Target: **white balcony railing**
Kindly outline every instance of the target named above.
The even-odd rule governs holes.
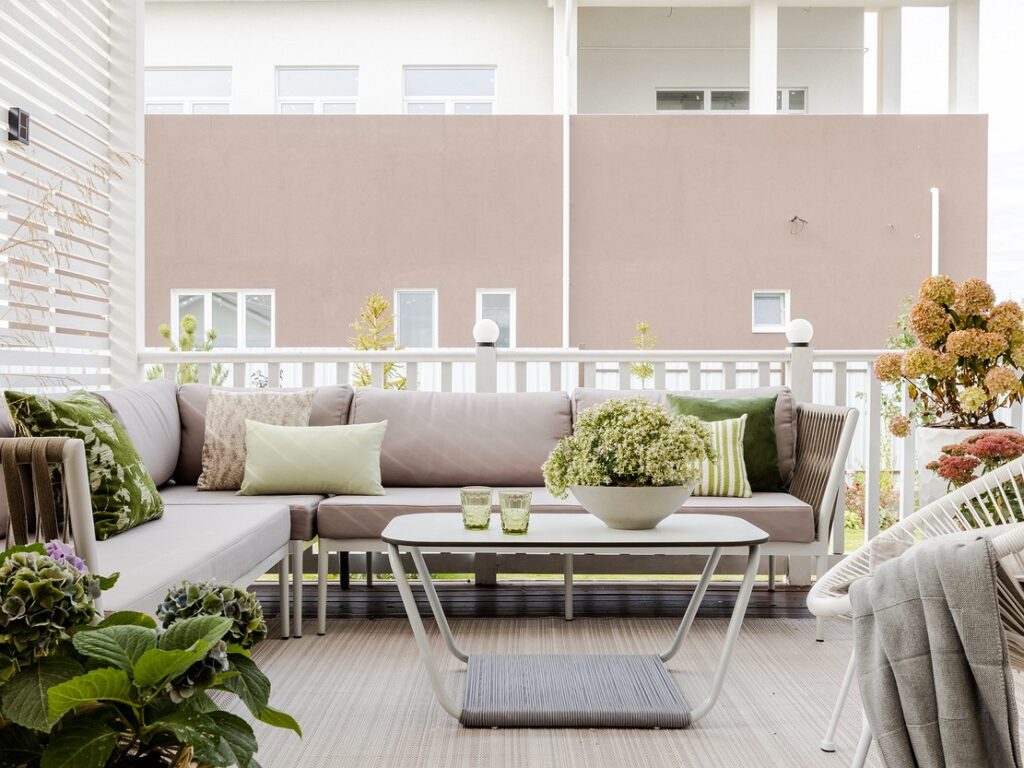
[[[883,394],[887,393],[871,373],[874,361],[884,350],[820,350],[797,346],[774,350],[590,350],[551,348],[497,349],[488,345],[474,348],[410,349],[395,351],[359,351],[348,348],[281,348],[254,350],[216,350],[212,352],[172,352],[149,349],[139,355],[140,366],[148,371],[159,364],[165,377],[174,381],[179,365],[193,365],[199,382],[210,383],[219,368],[225,387],[306,387],[353,382],[357,369],[369,372],[370,386],[383,386],[386,363],[406,379],[406,388],[435,391],[515,392],[571,390],[578,386],[620,389],[716,390],[787,385],[798,401],[848,405],[862,412],[848,464],[849,473],[864,472],[866,536],[874,536],[882,527],[881,495],[883,474],[895,480],[899,495],[899,517],[905,517],[915,510],[915,436],[893,441],[882,421]],[[841,503],[833,534],[833,552],[844,552],[844,515]],[[1021,408],[1017,406],[1003,417],[1014,427],[1021,428]],[[643,380],[635,374],[634,363],[650,363],[650,376]],[[902,411],[907,414],[909,405],[904,396]]]

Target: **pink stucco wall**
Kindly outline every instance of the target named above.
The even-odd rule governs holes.
[[[930,187],[942,190],[942,270],[958,278],[986,273],[986,118],[978,116],[723,117],[579,116],[572,123],[572,344],[591,348],[628,346],[636,319],[652,323],[660,347],[722,348],[780,347],[783,339],[750,331],[750,293],[758,288],[791,290],[794,315],[813,320],[816,347],[878,347],[901,301],[930,269]],[[156,327],[168,319],[171,288],[275,288],[279,346],[344,346],[362,298],[375,290],[390,296],[395,288],[437,288],[439,293],[439,341],[442,346],[469,345],[477,288],[516,288],[519,346],[558,346],[561,334],[561,119],[556,116],[444,117],[366,116],[332,118],[260,116],[148,117],[146,121],[146,343],[159,344]],[[791,235],[788,220],[796,214],[809,221],[802,233]]]

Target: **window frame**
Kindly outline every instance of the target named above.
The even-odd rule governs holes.
[[[438,288],[399,288],[394,290],[393,295],[394,332],[396,345],[404,348],[417,349],[437,349],[439,337],[439,301]],[[401,306],[398,298],[404,293],[424,293],[433,295],[432,314],[432,343],[430,347],[409,347],[401,340],[400,321]]]
[[[517,348],[517,333],[516,288],[479,288],[476,290],[475,309],[475,323],[483,318],[483,296],[487,294],[509,295],[509,349],[513,349]]]
[[[354,108],[354,114],[359,114],[359,79],[360,69],[358,65],[279,65],[274,68],[275,114],[282,115],[282,104],[302,104],[313,103],[313,115],[324,115],[323,108],[325,104],[351,104]],[[280,92],[280,74],[282,70],[292,71],[303,70],[347,70],[354,71],[356,76],[356,95],[352,97],[281,97]]]
[[[708,114],[723,115],[749,115],[751,110],[720,110],[712,109],[712,92],[745,92],[749,94],[749,87],[715,86],[717,87],[683,86],[670,87],[666,86],[654,88],[655,114],[676,115],[704,115]],[[809,90],[806,86],[794,87],[779,86],[776,90],[777,96],[781,93],[782,107],[776,110],[775,114],[809,114],[808,104]],[[657,105],[658,94],[664,92],[678,92],[681,91],[699,91],[703,92],[702,109],[683,110],[665,109],[659,109]],[[804,95],[804,110],[792,110],[788,109],[789,91],[802,91]]]
[[[172,338],[176,338],[180,331],[180,317],[179,297],[203,295],[203,303],[204,323],[208,320],[212,321],[213,313],[212,296],[216,293],[234,293],[239,297],[236,321],[237,327],[236,338],[243,342],[247,342],[245,305],[247,296],[270,296],[270,343],[268,348],[274,348],[276,344],[276,289],[211,288],[195,289],[171,289],[171,318]],[[249,349],[249,345],[240,343],[233,347],[224,347],[221,349]],[[197,336],[204,340],[207,327],[197,328]]]
[[[791,317],[790,289],[753,289],[751,296],[751,329],[753,333],[785,333]],[[783,300],[783,317],[780,325],[757,325],[755,312],[756,300],[759,296],[781,296]]]
[[[148,111],[149,105],[162,106],[180,105],[182,109],[181,115],[196,116],[193,110],[193,106],[197,104],[227,104],[227,112],[221,114],[233,114],[234,74],[232,66],[209,65],[211,66],[144,66],[144,72],[155,71],[180,71],[227,72],[231,78],[231,91],[227,96],[207,97],[150,97],[144,93],[143,114],[153,114]]]
[[[489,103],[491,107],[490,115],[465,115],[470,117],[491,116],[498,114],[496,108],[498,92],[497,64],[474,65],[470,64],[454,65],[436,64],[421,64],[417,65],[402,65],[403,105],[402,114],[409,116],[408,107],[413,104],[425,104],[444,103],[444,116],[456,115],[455,108],[456,103]],[[406,93],[406,73],[410,70],[467,70],[488,69],[493,71],[494,81],[494,93],[490,96],[453,96],[440,94],[429,96],[422,96],[408,97]]]

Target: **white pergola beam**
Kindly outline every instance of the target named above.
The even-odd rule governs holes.
[[[954,113],[977,113],[979,106],[979,62],[980,0],[956,0],[949,7],[949,112]]]
[[[776,114],[778,55],[778,0],[753,0],[750,7],[750,43],[749,64],[750,114]]]

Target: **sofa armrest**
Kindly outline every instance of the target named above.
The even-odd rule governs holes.
[[[836,509],[837,500],[845,485],[845,468],[859,414],[855,408],[802,404],[797,406],[797,447],[796,466],[789,492],[813,508],[817,522],[816,540],[828,541]]]
[[[33,438],[0,438],[0,465],[3,469],[4,483],[1,491],[5,497],[10,517],[8,524],[14,544],[28,544],[31,537],[46,539],[73,537],[76,553],[93,573],[100,572],[92,513],[90,484],[83,441],[79,439],[55,437]],[[67,519],[57,514],[50,469],[52,464],[61,464]]]

